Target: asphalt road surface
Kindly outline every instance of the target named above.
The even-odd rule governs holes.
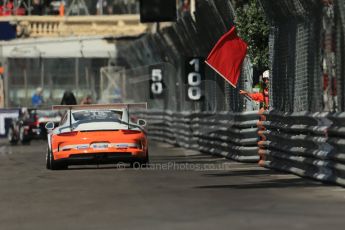
[[[345,189],[337,186],[322,184],[287,174],[272,171],[258,167],[254,164],[244,164],[185,150],[164,144],[150,143],[150,150],[152,167],[147,169],[139,169],[125,168],[113,165],[76,167],[61,171],[50,171],[45,169],[45,156],[46,144],[43,140],[34,142],[29,146],[10,146],[4,140],[0,140],[0,230],[25,229],[47,229],[51,230],[72,229],[92,230],[113,229],[175,229],[275,229],[345,229]]]

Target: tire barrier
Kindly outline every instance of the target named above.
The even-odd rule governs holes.
[[[258,162],[259,158],[257,144],[258,140],[257,129],[258,115],[257,111],[237,113],[223,112],[179,112],[151,110],[152,111],[142,112],[137,115],[147,120],[148,124],[148,134],[151,139],[166,142],[178,146],[199,151],[204,153],[221,156],[234,160],[244,162]]]
[[[280,113],[273,111],[269,112],[265,112],[266,121],[259,122],[266,129],[261,131],[265,138],[259,142],[259,152],[260,158],[259,165],[270,168],[286,171],[303,177],[307,177],[326,182],[336,183],[345,186],[345,128],[343,125],[345,121],[345,113],[334,114],[324,113],[309,113],[305,112],[297,113]]]

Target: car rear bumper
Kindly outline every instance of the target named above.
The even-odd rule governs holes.
[[[145,159],[147,159],[146,153],[142,151],[128,152],[130,151],[120,152],[112,152],[106,151],[104,152],[88,152],[68,154],[61,152],[63,153],[55,153],[54,155],[54,159],[58,162],[60,162],[70,164],[97,164],[116,163],[120,162],[129,163],[139,161],[145,161]]]
[[[67,158],[63,158],[56,160],[59,163],[61,163],[73,165],[96,164],[112,164],[121,162],[126,163],[130,163],[140,161],[144,162],[146,158],[133,156],[132,155],[128,155],[118,154],[120,155],[115,154],[103,153],[105,154],[98,153],[96,154],[82,154],[78,155],[76,154],[71,156]]]

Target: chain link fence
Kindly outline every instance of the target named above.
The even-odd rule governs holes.
[[[284,0],[280,1],[266,0],[260,0],[271,26],[270,39],[269,45],[272,77],[270,95],[270,99],[271,107],[276,110],[289,112],[308,111],[326,111],[335,112],[344,110],[344,79],[344,69],[342,63],[344,52],[344,2],[340,0],[334,1],[302,0]]]
[[[268,0],[259,0],[265,12],[271,28],[269,43],[271,79],[270,92],[270,107],[276,110],[288,112],[309,111],[342,111],[344,107],[344,71],[342,65],[344,45],[344,1],[329,1],[307,0],[284,0],[280,1]],[[206,57],[216,42],[233,24],[235,13],[230,1],[221,0],[213,1],[201,0],[196,2],[196,10],[193,16],[186,12],[177,22],[171,26],[163,28],[156,33],[147,35],[129,45],[119,46],[120,53],[127,64],[127,69],[163,62],[171,63],[176,68],[175,83],[180,84],[184,82],[184,60],[188,57]],[[207,100],[199,101],[185,101],[182,91],[176,107],[176,111],[232,111],[237,112],[254,109],[254,105],[238,94],[238,89],[250,89],[253,77],[250,62],[244,62],[242,74],[237,90],[231,87],[211,69],[205,67],[205,81],[215,83],[205,85],[204,95]],[[176,86],[167,85],[168,88]]]
[[[177,111],[231,111],[240,112],[245,110],[254,109],[253,105],[249,104],[243,96],[239,95],[238,89],[234,89],[210,68],[204,67],[205,73],[201,85],[203,89],[203,100],[186,100],[186,64],[186,60],[193,58],[200,58],[201,62],[205,59],[212,48],[220,37],[233,26],[234,17],[235,13],[230,1],[224,0],[211,1],[207,0],[196,1],[196,10],[194,16],[185,11],[175,24],[160,29],[155,33],[146,35],[138,40],[128,44],[118,46],[120,59],[126,61],[126,75],[129,76],[139,67],[148,66],[162,63],[175,67],[165,70],[166,75],[165,88],[169,93],[165,94],[163,101],[170,102],[165,107]],[[252,67],[249,59],[246,59],[238,87],[239,89],[248,88],[248,84],[252,81]],[[173,94],[176,97],[172,103],[171,100]],[[134,92],[133,97],[137,97],[138,92]],[[148,74],[148,69],[144,71]],[[176,92],[172,94],[169,92]]]
[[[69,90],[73,91],[78,101],[80,101],[89,94],[95,99],[99,98],[100,80],[100,74],[99,69],[108,63],[108,59],[66,58],[62,59],[52,58],[31,58],[27,59],[23,58],[10,58],[8,61],[8,80],[6,85],[8,92],[8,107],[31,107],[31,98],[37,88],[40,86],[43,90],[44,105],[60,104],[62,96],[65,90]]]
[[[344,82],[345,74],[345,68],[343,67],[345,59],[344,54],[345,56],[345,1],[340,0],[336,0],[338,1],[335,1],[335,10],[336,32],[336,68],[337,84],[337,88],[339,108],[340,111],[345,111],[345,80]]]

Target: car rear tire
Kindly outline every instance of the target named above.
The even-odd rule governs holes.
[[[47,169],[51,169],[50,158],[51,156],[49,148],[47,149],[46,158],[46,167]]]
[[[149,163],[149,154],[147,150],[145,160],[143,162],[144,167],[148,167]]]
[[[68,169],[68,165],[60,162],[58,162],[55,160],[54,160],[51,150],[48,149],[46,158],[47,162],[46,165],[47,169],[56,170],[63,170]]]
[[[132,162],[130,165],[131,168],[145,168],[149,167],[149,155],[147,151],[145,158],[137,161]]]

